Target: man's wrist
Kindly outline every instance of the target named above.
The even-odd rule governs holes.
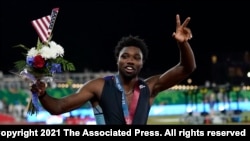
[[[44,93],[38,96],[39,99],[44,98],[47,94],[46,90]]]

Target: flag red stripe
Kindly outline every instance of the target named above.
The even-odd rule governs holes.
[[[46,39],[42,33],[41,29],[40,31],[38,24],[37,26],[37,22],[33,21],[35,22],[32,22],[32,24],[39,36],[39,37],[42,41],[42,42],[46,41]]]
[[[47,19],[44,17],[42,18],[37,20],[37,23],[42,32],[45,37],[48,37],[48,30],[49,22],[45,20]]]
[[[32,24],[39,36],[39,38],[43,41],[41,42],[46,42],[48,40],[49,36],[48,28],[50,23],[51,18],[49,14],[48,16],[43,17],[39,19],[35,20],[32,21]]]

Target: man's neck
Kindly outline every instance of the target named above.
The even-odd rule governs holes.
[[[122,84],[125,91],[131,91],[129,90],[134,89],[135,85],[137,82],[138,78],[136,77],[127,77],[119,74],[120,80]]]

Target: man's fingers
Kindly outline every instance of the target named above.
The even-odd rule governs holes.
[[[174,37],[176,33],[174,32],[173,31],[172,37]]]
[[[176,25],[178,28],[181,24],[179,14],[177,14],[176,17]]]
[[[193,37],[192,34],[191,30],[188,28],[184,28],[184,29],[186,32],[189,39],[191,39]]]
[[[185,27],[186,27],[191,19],[190,17],[187,17],[183,23],[182,26]]]

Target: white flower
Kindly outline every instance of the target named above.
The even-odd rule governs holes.
[[[53,41],[49,42],[49,43],[51,50],[52,51],[56,53],[56,57],[61,56],[62,58],[64,54],[64,50],[62,46],[58,44],[57,44]]]
[[[37,48],[33,47],[28,51],[27,56],[29,57],[33,57],[37,55],[38,54],[38,50],[35,49]]]
[[[50,47],[46,46],[42,46],[42,47],[39,51],[39,52],[41,55],[45,60],[50,59],[56,59],[57,55],[56,57],[56,52],[53,51],[53,49],[52,51]]]
[[[53,41],[50,41],[49,44],[49,46],[45,45],[42,46],[40,50],[39,50],[35,47],[33,47],[28,51],[27,56],[30,57],[34,57],[39,54],[46,60],[49,59],[55,59],[60,56],[61,57],[63,57],[64,53],[64,50],[62,46]]]

